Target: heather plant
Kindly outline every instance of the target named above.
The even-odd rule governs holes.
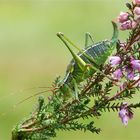
[[[100,118],[104,111],[110,113],[110,111],[118,112],[118,117],[124,126],[128,125],[129,120],[133,119],[135,109],[140,107],[140,102],[136,103],[131,101],[135,94],[139,92],[140,86],[140,42],[139,44],[140,36],[140,0],[134,0],[130,3],[125,3],[128,8],[128,12],[120,12],[120,14],[116,20],[116,24],[113,20],[112,22],[114,31],[113,36],[110,40],[105,40],[97,43],[93,43],[93,39],[89,33],[86,34],[86,44],[83,50],[80,49],[63,34],[59,32],[57,35],[63,42],[69,50],[73,57],[73,58],[68,67],[64,78],[57,77],[53,83],[51,87],[48,87],[48,92],[52,93],[48,98],[48,103],[45,98],[41,96],[38,98],[38,102],[35,108],[29,116],[13,128],[12,133],[12,140],[20,140],[29,139],[38,140],[49,139],[56,136],[58,130],[63,130],[68,131],[72,130],[77,131],[75,130],[89,131],[93,133],[100,134],[101,129],[96,127],[94,120],[94,118]],[[129,31],[129,34],[125,41],[118,39],[118,29],[121,31]],[[75,54],[71,48],[72,46],[79,50],[79,54]],[[93,45],[88,45],[90,39]],[[130,103],[126,102],[129,97]],[[85,120],[90,120],[87,124]]]

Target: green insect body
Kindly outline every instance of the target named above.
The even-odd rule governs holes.
[[[64,43],[71,53],[73,57],[73,58],[68,66],[65,77],[64,78],[62,82],[61,90],[64,90],[61,92],[69,93],[70,91],[71,90],[76,92],[75,95],[77,97],[78,92],[76,87],[74,86],[77,85],[83,81],[88,78],[92,75],[97,71],[100,72],[99,67],[102,63],[103,65],[107,59],[112,53],[118,40],[118,29],[116,23],[112,22],[113,28],[114,29],[113,36],[111,39],[112,40],[107,40],[97,43],[94,44],[87,47],[83,50],[81,50],[78,48],[71,42],[62,34],[61,33],[57,34],[58,36]],[[72,50],[67,43],[68,42],[80,51],[78,54],[75,54]]]

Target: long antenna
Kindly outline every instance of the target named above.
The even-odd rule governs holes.
[[[14,92],[12,92],[7,95],[2,96],[0,97],[0,101],[6,98],[11,97],[11,96],[20,94],[26,91],[28,91],[36,89],[41,89],[39,88],[44,89],[42,88],[46,89],[45,88],[47,89],[52,87],[47,87],[43,86],[45,87],[35,87],[22,89],[18,90]]]
[[[26,98],[20,101],[14,105],[13,105],[9,111],[1,113],[0,115],[0,119],[3,115],[4,116],[11,112],[15,110],[18,106],[19,105],[28,100],[34,97],[43,93],[53,91],[51,90],[43,90],[45,91],[38,92],[30,96],[29,96]]]

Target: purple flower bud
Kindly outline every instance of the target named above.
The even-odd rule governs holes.
[[[127,77],[129,80],[133,80],[134,76],[134,72],[132,68],[130,67],[131,68],[127,67],[125,70],[127,74]]]
[[[120,30],[125,30],[134,29],[136,27],[137,23],[133,21],[129,20],[126,21],[120,24]]]
[[[132,58],[131,62],[130,62],[133,69],[140,71],[140,60],[133,60]]]
[[[140,5],[140,0],[133,0],[133,3],[137,5]]]
[[[121,60],[122,59],[118,56],[112,56],[110,57],[109,58],[109,63],[110,63],[112,67],[118,65],[116,64],[120,64]]]
[[[119,116],[121,119],[122,123],[126,126],[127,125],[129,120],[133,118],[133,114],[131,110],[128,108],[128,104],[127,103],[123,103],[120,108],[119,115]]]
[[[140,15],[140,7],[135,7],[134,9],[134,13],[137,15]]]
[[[129,14],[125,12],[120,12],[120,15],[118,16],[118,20],[120,23],[124,23],[123,22],[128,20]]]
[[[122,76],[123,76],[122,71],[121,69],[117,69],[113,74],[113,76],[114,78],[119,80]]]
[[[121,42],[119,43],[120,47],[125,48],[126,46],[126,42]]]
[[[120,117],[123,124],[126,125],[128,124],[129,117],[126,115],[128,113],[126,109],[121,109],[119,112],[119,117]]]

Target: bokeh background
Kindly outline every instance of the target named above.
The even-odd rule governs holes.
[[[49,86],[56,76],[61,75],[62,77],[65,73],[66,67],[72,57],[60,40],[56,37],[56,33],[60,31],[65,33],[70,38],[80,47],[84,47],[84,33],[88,31],[92,33],[96,42],[111,37],[112,33],[112,26],[110,21],[116,18],[120,11],[126,10],[125,5],[126,0],[0,0],[0,115],[0,140],[11,140],[11,131],[14,125],[18,123],[29,114],[37,102],[37,96],[18,105],[16,104],[27,97],[45,89],[46,88],[39,89],[36,87],[42,87]],[[77,132],[72,131],[70,132],[58,132],[57,137],[53,140],[93,140],[140,140],[140,113],[137,109],[135,117],[126,128],[121,123],[117,113],[104,113],[100,119],[96,120],[96,126],[102,128],[102,132],[100,135],[92,134],[89,132],[84,133],[79,131]],[[126,37],[126,33],[119,33],[122,39]],[[47,99],[47,92],[43,94]]]

